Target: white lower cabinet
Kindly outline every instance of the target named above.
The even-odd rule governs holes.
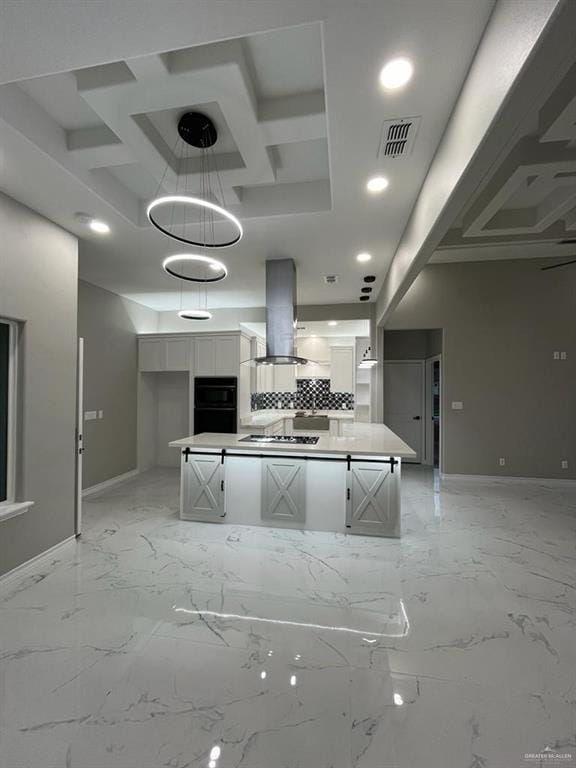
[[[186,460],[182,460],[181,495],[181,518],[187,520],[218,522],[222,521],[225,516],[224,469],[220,455],[211,456],[207,455],[189,455]]]
[[[303,524],[306,518],[305,479],[306,462],[304,460],[292,459],[288,457],[279,457],[271,459],[262,459],[262,499],[261,514],[262,520],[291,522]]]
[[[394,473],[389,464],[372,464],[352,463],[347,480],[346,526],[351,533],[396,537],[400,537],[400,517],[398,513],[400,501],[400,465],[396,465]]]

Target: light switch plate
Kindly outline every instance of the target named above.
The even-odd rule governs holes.
[[[96,420],[97,418],[97,411],[93,410],[94,411],[85,411],[84,415],[84,419],[85,421]]]
[[[98,413],[98,419],[103,419],[103,410],[99,410]]]
[[[461,401],[452,401],[452,402],[451,406],[453,410],[463,410],[463,402]]]
[[[567,353],[565,351],[561,351],[560,354],[560,359],[562,360],[566,360],[567,358]]]
[[[558,351],[554,351],[553,354],[553,359],[555,360],[559,360],[560,358],[560,352]]]

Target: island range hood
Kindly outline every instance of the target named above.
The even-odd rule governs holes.
[[[296,284],[296,268],[293,259],[266,260],[266,356],[253,358],[250,362],[254,365],[304,365],[311,361],[295,355],[295,331],[297,323]]]

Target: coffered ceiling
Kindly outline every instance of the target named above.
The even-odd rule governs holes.
[[[298,298],[304,305],[358,301],[365,273],[376,275],[372,297],[376,296],[456,100],[493,5],[493,0],[457,3],[452,0],[363,0],[362,4],[341,0],[261,0],[148,4],[144,15],[140,4],[126,0],[73,0],[48,4],[31,0],[21,4],[0,3],[0,78],[0,188],[80,237],[80,277],[162,311],[179,307],[180,287],[159,268],[163,258],[176,250],[170,241],[150,227],[144,211],[157,191],[199,190],[199,154],[190,147],[181,163],[175,153],[176,125],[181,114],[192,109],[206,112],[218,127],[219,139],[214,148],[226,206],[243,221],[245,235],[239,245],[220,254],[229,267],[229,278],[210,291],[210,307],[262,306],[264,298],[264,263],[267,258],[293,257],[298,265]],[[382,122],[406,116],[422,118],[411,154],[396,160],[377,158]],[[386,94],[378,84],[378,71],[389,58],[409,55],[415,66],[414,80],[402,91]],[[79,210],[108,222],[112,232],[103,239],[87,231],[73,217]],[[381,197],[366,194],[365,181],[376,172],[388,176],[391,185]],[[368,266],[355,261],[360,250],[373,254]],[[323,279],[328,274],[339,276],[331,285]]]
[[[438,261],[564,256],[576,252],[576,63],[541,104],[536,94],[533,107],[522,123],[509,150],[486,178],[446,235],[433,260]]]

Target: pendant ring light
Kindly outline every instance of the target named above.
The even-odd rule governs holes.
[[[166,236],[192,246],[204,248],[228,248],[239,242],[243,235],[243,229],[239,220],[223,206],[212,201],[215,199],[222,203],[224,194],[217,168],[213,147],[218,137],[217,129],[210,117],[200,112],[187,112],[180,117],[177,128],[179,137],[173,151],[177,158],[176,188],[174,194],[158,196],[168,171],[168,163],[155,197],[149,204],[146,211],[148,219],[154,227]],[[188,194],[187,181],[190,176],[189,172],[180,173],[187,163],[200,163],[200,194]],[[218,239],[216,233],[217,216],[226,221],[233,226],[233,232]],[[201,150],[200,159],[196,160],[182,151],[179,155],[176,151],[178,143]],[[194,221],[187,220],[187,214],[194,211],[198,219]],[[181,175],[185,182],[183,191],[178,189],[178,183]],[[213,175],[216,179],[218,188],[214,190],[211,179]],[[177,210],[183,210],[182,221],[178,221]],[[159,215],[162,211],[166,212],[165,220]]]
[[[198,254],[174,254],[163,260],[162,267],[170,276],[183,281],[197,283],[214,283],[219,282],[226,278],[228,274],[225,264],[211,257]],[[179,264],[183,265],[187,263],[205,265],[216,272],[215,276],[189,276],[178,270],[173,265]]]
[[[212,314],[206,310],[201,310],[181,310],[178,312],[178,316],[183,319],[192,320],[208,320],[212,318]]]
[[[187,195],[171,195],[154,199],[147,207],[147,216],[152,225],[166,236],[192,246],[208,248],[229,248],[239,242],[243,235],[243,229],[239,220],[227,210],[216,204],[204,199]],[[170,205],[187,205],[216,213],[232,222],[236,228],[237,232],[236,236],[227,241],[208,242],[183,236],[162,226],[153,215],[153,210]]]

